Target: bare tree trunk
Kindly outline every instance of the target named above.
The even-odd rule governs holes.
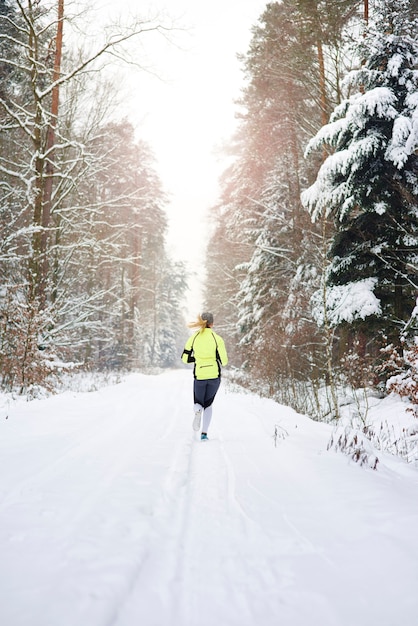
[[[45,146],[43,145],[42,130],[42,104],[38,92],[38,70],[39,60],[37,35],[33,26],[34,11],[30,1],[27,22],[30,30],[29,47],[31,58],[31,79],[36,109],[34,121],[34,132],[33,139],[36,156],[35,165],[36,178],[33,221],[34,231],[32,243],[32,257],[29,268],[30,299],[33,303],[35,299],[40,310],[45,309],[48,269],[49,265],[47,256],[48,230],[50,222],[52,195],[53,156],[55,141],[55,131],[57,124],[59,104],[59,84],[54,85],[51,93],[52,97],[49,125],[47,129]],[[53,76],[53,84],[59,80],[61,67],[63,32],[64,0],[58,0],[58,22],[55,44]]]
[[[42,227],[41,236],[41,248],[42,260],[40,282],[39,288],[41,309],[44,307],[46,298],[46,284],[49,265],[47,251],[49,235],[48,232],[50,222],[52,203],[52,187],[54,170],[53,161],[55,138],[55,133],[58,119],[59,105],[59,86],[57,83],[60,77],[61,67],[63,35],[64,0],[58,0],[58,15],[57,30],[55,42],[55,49],[53,75],[52,81],[54,85],[52,91],[51,111],[50,122],[47,130],[46,149],[45,180],[43,192],[42,215],[41,223]]]
[[[131,281],[132,287],[130,301],[130,327],[128,333],[128,343],[131,347],[131,362],[132,366],[136,366],[136,313],[139,307],[138,307],[140,288],[140,264],[142,256],[142,231],[137,229],[133,231],[132,250],[133,260],[131,272]]]
[[[334,331],[331,326],[328,318],[327,303],[327,287],[325,279],[326,250],[327,232],[327,220],[324,215],[322,224],[323,228],[323,232],[322,235],[324,248],[323,253],[323,260],[324,266],[322,272],[322,300],[324,320],[325,340],[325,349],[326,369],[331,396],[332,404],[332,408],[334,412],[334,418],[339,419],[340,415],[338,397],[333,365],[333,353]]]
[[[34,14],[33,9],[32,2],[29,0],[27,17],[23,12],[29,31],[28,46],[28,52],[31,66],[30,73],[30,78],[35,105],[33,138],[34,150],[36,155],[35,162],[35,177],[36,177],[34,198],[33,215],[33,221],[34,233],[32,239],[32,256],[29,263],[29,281],[30,289],[29,298],[32,303],[37,298],[40,275],[41,229],[42,213],[43,162],[42,156],[42,104],[39,97],[37,88],[38,80],[38,42],[35,30],[33,24],[33,18]]]
[[[321,116],[322,126],[326,125],[328,122],[328,109],[326,87],[325,65],[324,58],[322,42],[318,37],[317,44],[317,49],[319,69],[320,77],[319,75],[320,87],[320,96]]]

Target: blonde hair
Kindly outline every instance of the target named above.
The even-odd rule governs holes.
[[[202,315],[199,314],[196,321],[190,322],[187,326],[191,329],[198,330],[201,332],[211,324],[213,323],[213,318],[212,314],[203,313]]]

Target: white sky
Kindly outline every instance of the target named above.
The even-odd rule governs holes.
[[[142,16],[161,11],[176,20],[176,25],[182,29],[171,34],[177,45],[169,44],[161,36],[144,37],[143,44],[159,78],[133,69],[128,78],[128,116],[138,129],[138,135],[150,144],[158,160],[158,170],[165,189],[170,195],[170,204],[167,209],[170,227],[168,240],[170,252],[174,259],[186,261],[189,270],[198,274],[191,282],[191,293],[187,303],[191,314],[200,310],[200,297],[199,290],[208,232],[210,228],[208,209],[215,204],[218,196],[218,177],[225,167],[215,149],[230,138],[235,126],[235,99],[239,97],[243,81],[241,66],[235,55],[247,52],[251,36],[250,28],[256,23],[266,4],[266,0],[158,0],[151,3],[143,3],[133,0],[95,0],[97,4],[113,15],[116,10],[123,18],[134,12]]]

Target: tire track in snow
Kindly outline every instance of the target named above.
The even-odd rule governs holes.
[[[167,602],[167,595],[160,591],[170,588],[175,577],[178,566],[179,555],[178,548],[186,531],[188,510],[190,499],[190,477],[193,471],[194,447],[192,439],[180,438],[177,442],[174,459],[165,478],[160,497],[153,513],[153,522],[144,538],[144,545],[140,555],[135,558],[136,563],[129,575],[128,583],[106,622],[106,626],[130,626],[135,622],[145,623],[149,626],[159,626],[163,623],[167,625],[178,623],[171,621],[176,613],[176,598],[170,596],[170,602]],[[176,429],[181,418],[181,402],[173,411],[172,419],[161,440],[167,440]],[[146,606],[156,606],[156,611],[150,614]]]
[[[292,572],[280,562],[279,558],[295,552],[295,543],[300,554],[312,553],[312,546],[301,540],[300,534],[292,530],[289,538],[289,526],[283,524],[280,541],[268,534],[262,524],[249,515],[237,497],[235,466],[227,451],[223,440],[212,439],[202,444],[193,437],[178,447],[175,461],[166,478],[152,531],[147,539],[147,548],[130,580],[129,588],[110,621],[105,623],[109,626],[130,626],[135,621],[152,626],[159,626],[163,623],[167,626],[213,626],[216,622],[226,626],[254,624],[266,614],[278,614],[288,602],[286,598],[287,589],[292,585]],[[210,609],[201,611],[209,597]]]
[[[193,626],[198,621],[201,626],[211,626],[217,622],[227,626],[258,623],[258,616],[265,615],[267,603],[273,612],[283,602],[280,587],[285,588],[288,583],[286,576],[277,573],[277,568],[270,558],[269,550],[261,526],[248,516],[237,499],[235,488],[236,479],[234,466],[225,449],[222,440],[214,439],[207,443],[195,445],[188,499],[187,512],[182,529],[181,540],[183,547],[177,566],[172,593],[176,599],[175,612],[171,625]],[[208,596],[210,600],[210,610],[202,610]],[[269,593],[274,588],[274,594]]]
[[[227,494],[229,489],[226,466],[219,454],[219,448],[214,441],[202,443],[193,435],[178,448],[175,461],[165,481],[159,505],[155,511],[156,522],[148,538],[146,550],[136,568],[130,577],[130,583],[119,606],[106,624],[108,626],[129,626],[136,620],[149,626],[159,626],[163,623],[167,626],[195,626],[196,615],[189,608],[193,606],[194,578],[203,562],[199,563],[199,556],[195,554],[196,544],[208,542],[207,530],[202,525],[202,514],[211,516],[215,508],[220,517],[230,516],[233,507]],[[218,457],[215,469],[215,480],[222,471],[225,481],[210,480],[202,468],[202,455],[211,455],[213,461],[213,452]],[[147,607],[153,606],[152,614],[148,612]],[[219,456],[222,462],[219,467]]]
[[[132,498],[134,485],[140,475],[136,473],[135,457],[139,454],[137,444],[144,433],[137,412],[126,412],[126,407],[135,406],[131,398],[137,398],[138,391],[134,389],[118,401],[118,413],[104,418],[101,429],[96,421],[89,425],[89,436],[75,432],[78,441],[46,463],[29,477],[16,483],[12,490],[5,493],[2,532],[11,536],[11,555],[20,553],[21,549],[28,549],[34,563],[38,560],[38,546],[48,544],[48,553],[42,555],[47,568],[63,570],[67,567],[79,571],[84,583],[82,593],[83,599],[75,605],[72,597],[79,593],[77,583],[62,588],[59,577],[52,580],[51,593],[57,597],[63,597],[68,605],[74,605],[74,610],[94,611],[95,587],[102,589],[108,587],[108,571],[115,581],[109,591],[107,614],[119,604],[120,592],[126,585],[126,575],[133,565],[138,569],[138,559],[142,554],[155,519],[155,502],[150,502],[151,511],[141,511],[137,525],[133,526],[136,504]],[[148,420],[145,441],[141,448],[141,462],[137,468],[151,465],[154,454],[158,460],[162,457],[161,449],[167,446],[167,439],[175,426],[174,422],[167,423],[164,408],[157,405],[156,413]],[[39,523],[27,529],[24,516],[19,515],[23,502],[26,509],[38,510]],[[126,552],[121,557],[107,543],[116,532],[118,536],[118,543]],[[44,609],[46,623],[58,623],[57,618],[49,604]],[[140,546],[139,554],[127,567],[126,550],[132,549]],[[5,513],[10,519],[21,519],[22,530],[6,523]],[[103,563],[95,585],[93,577],[99,563]],[[57,483],[62,489],[62,493],[56,494]],[[115,506],[120,510],[119,516],[111,508]],[[49,505],[50,495],[54,504],[53,510]],[[109,521],[104,513],[107,509],[110,513]]]

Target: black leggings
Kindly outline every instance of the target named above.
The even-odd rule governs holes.
[[[194,403],[201,405],[205,409],[212,405],[213,402],[220,385],[221,380],[219,376],[218,378],[214,379],[202,380],[194,380]]]

